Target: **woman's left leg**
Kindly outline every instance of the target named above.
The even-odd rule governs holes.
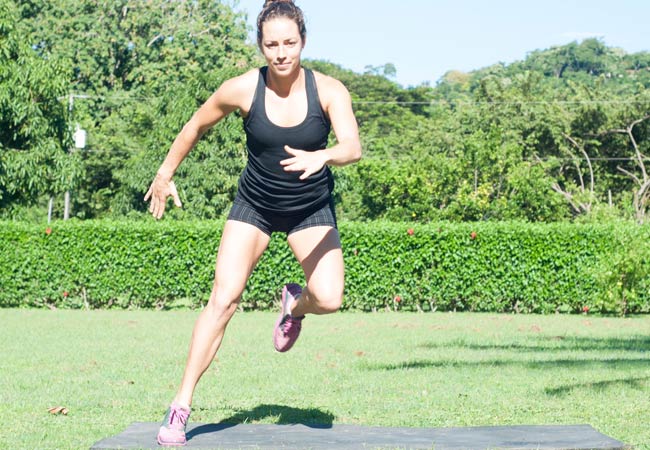
[[[293,252],[303,269],[306,279],[306,285],[291,308],[291,316],[300,318],[306,314],[326,314],[336,312],[341,305],[343,299],[344,285],[344,264],[339,235],[337,229],[330,226],[315,226],[291,233],[288,237],[288,242]]]
[[[273,337],[275,349],[280,352],[285,352],[292,348],[300,333],[305,314],[325,314],[332,313],[338,310],[342,303],[344,287],[344,267],[342,253],[338,231],[330,225],[309,227],[289,234],[288,242],[294,254],[303,268],[307,282],[304,288],[297,284],[291,283],[284,286],[282,291],[281,312],[274,329]]]

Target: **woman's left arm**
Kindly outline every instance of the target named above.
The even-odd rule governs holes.
[[[286,171],[302,171],[301,179],[305,179],[326,165],[342,166],[359,161],[361,157],[361,148],[358,127],[352,108],[351,98],[349,92],[341,82],[331,77],[322,77],[319,86],[319,95],[323,100],[323,106],[329,117],[337,141],[336,145],[317,151],[309,152],[285,146],[285,151],[293,157],[280,161]]]
[[[337,144],[322,151],[327,155],[326,164],[330,165],[341,166],[356,162],[361,159],[361,148],[358,127],[353,111],[350,94],[343,84],[338,80],[328,77],[326,84],[326,112],[328,113],[337,142]]]

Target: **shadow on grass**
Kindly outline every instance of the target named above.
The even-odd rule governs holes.
[[[250,410],[240,411],[227,418],[223,419],[220,423],[202,425],[188,431],[187,436],[188,441],[197,435],[216,432],[236,426],[238,424],[254,422],[271,417],[277,417],[275,424],[301,424],[309,427],[322,429],[331,428],[334,420],[334,415],[328,412],[315,408],[303,409],[280,405],[261,404]]]
[[[554,368],[563,367],[567,368],[592,367],[598,365],[614,366],[618,369],[628,367],[635,367],[640,366],[644,368],[650,364],[650,358],[637,358],[633,359],[623,358],[614,358],[604,359],[593,358],[589,359],[551,359],[540,361],[505,360],[501,359],[476,361],[448,360],[415,360],[407,361],[391,364],[366,364],[365,368],[369,370],[392,370],[415,369],[437,368],[446,367],[480,367],[519,366],[534,369]]]
[[[625,338],[608,338],[573,336],[545,336],[529,336],[513,342],[478,343],[461,339],[449,342],[431,342],[418,345],[417,347],[431,350],[442,349],[476,350],[481,352],[498,351],[511,352],[512,357],[494,357],[486,359],[472,359],[472,355],[467,355],[465,359],[443,359],[439,358],[410,360],[389,364],[365,363],[364,368],[368,370],[393,370],[453,367],[484,367],[517,366],[531,369],[562,368],[589,368],[599,366],[613,367],[617,369],[647,367],[650,362],[650,336],[638,335]],[[553,353],[566,352],[634,352],[637,358],[619,356],[611,359],[611,354],[605,354],[600,357],[596,354],[579,354],[571,358],[553,357]],[[528,356],[520,357],[521,353],[527,353]],[[539,353],[539,359],[533,353]]]
[[[650,376],[643,377],[627,378],[611,380],[606,380],[595,382],[580,383],[560,386],[555,388],[546,388],[545,393],[551,396],[563,396],[574,390],[590,389],[592,390],[601,391],[611,387],[625,385],[625,386],[640,390],[644,388],[642,383],[650,380]]]
[[[453,348],[461,348],[473,350],[513,350],[531,352],[541,352],[565,350],[578,350],[587,351],[610,350],[635,351],[645,351],[650,350],[650,336],[632,336],[628,338],[593,338],[573,336],[540,336],[535,338],[527,337],[522,340],[533,341],[529,344],[517,342],[511,343],[478,344],[461,340],[449,342],[438,342],[426,343],[419,346],[420,348],[435,349],[442,348],[446,349]]]
[[[594,338],[575,336],[536,336],[522,339],[523,342],[503,343],[478,343],[459,340],[448,342],[438,342],[421,344],[418,348],[433,349],[444,349],[475,350],[483,352],[495,351],[511,352],[512,358],[499,357],[473,361],[470,354],[465,359],[417,359],[388,364],[365,364],[364,368],[368,370],[400,370],[457,367],[521,367],[529,369],[555,369],[559,368],[588,369],[602,367],[624,370],[629,369],[633,370],[646,369],[650,363],[650,336],[632,336],[628,338]],[[644,376],[570,384],[544,389],[545,393],[550,396],[564,396],[575,390],[584,390],[601,391],[612,387],[621,386],[643,389],[645,383],[650,380],[650,376]],[[600,358],[594,352],[614,352],[629,352],[629,356],[639,356],[641,352],[645,357],[629,358],[624,357],[608,358],[606,353]],[[568,351],[575,352],[593,352],[579,354],[572,358],[553,358],[553,354]],[[524,352],[527,356],[517,357]]]

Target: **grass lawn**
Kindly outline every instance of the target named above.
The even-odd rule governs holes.
[[[442,313],[343,313],[320,317],[310,316],[304,321],[303,334],[292,351],[280,355],[273,350],[271,335],[276,313],[238,313],[229,326],[221,352],[197,388],[191,420],[200,422],[297,423],[339,423],[384,426],[442,427],[524,424],[590,424],[603,433],[639,448],[650,449],[650,317],[616,318],[556,315],[548,316]],[[102,438],[119,433],[134,421],[160,421],[182,375],[190,335],[197,312],[0,310],[0,399],[5,415],[5,426],[0,428],[0,448],[87,448]],[[69,415],[51,415],[48,407],[66,406]]]

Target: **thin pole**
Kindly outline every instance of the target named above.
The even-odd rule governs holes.
[[[68,220],[69,219],[70,207],[70,191],[66,190],[64,198],[64,220]],[[69,98],[69,113],[70,119],[72,116],[73,109],[74,103],[74,95],[70,93]]]
[[[64,220],[68,220],[69,219],[70,211],[70,192],[66,190],[64,198]]]
[[[54,197],[50,196],[48,210],[48,222],[47,220],[48,225],[50,224],[52,216],[53,206],[53,198]]]

